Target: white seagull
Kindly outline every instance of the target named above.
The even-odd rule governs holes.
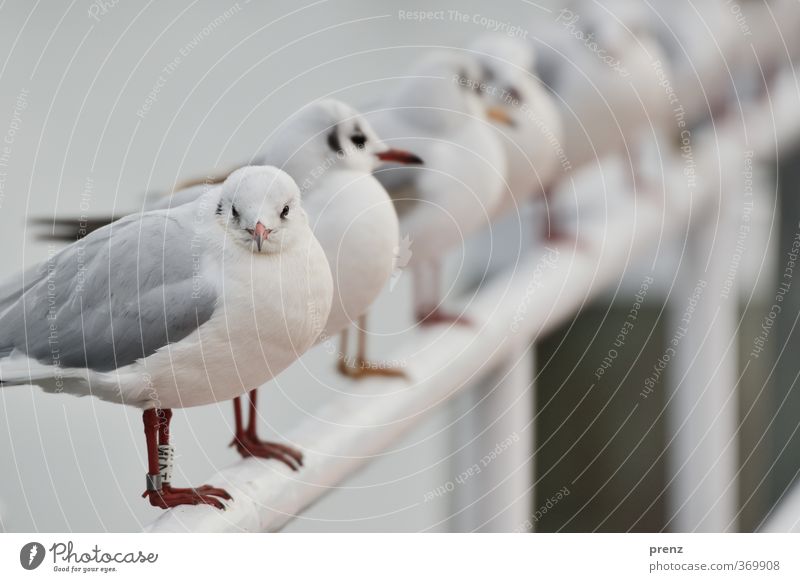
[[[367,312],[390,278],[398,249],[398,218],[392,202],[383,186],[372,175],[384,163],[421,165],[424,161],[408,151],[388,147],[378,136],[364,117],[346,103],[332,99],[324,99],[305,106],[270,134],[263,152],[254,158],[253,163],[279,167],[293,177],[301,189],[304,207],[308,214],[313,231],[326,253],[334,279],[334,297],[330,315],[320,342],[341,333],[342,349],[338,359],[339,370],[350,377],[361,378],[372,375],[403,376],[403,372],[383,364],[368,361],[366,357]],[[189,186],[169,197],[159,197],[153,206],[161,208],[183,204],[194,199],[209,187],[208,181],[188,181]],[[347,354],[347,331],[353,323],[357,326],[359,337],[355,362]]]
[[[572,165],[576,167],[607,155],[631,151],[642,134],[665,125],[672,113],[672,106],[664,85],[664,79],[672,79],[667,56],[656,36],[649,28],[649,10],[636,0],[615,0],[609,3],[571,2],[557,12],[539,36],[543,41],[536,65],[540,75],[547,81],[558,98],[564,126],[566,154]]]
[[[342,349],[338,357],[338,367],[343,374],[357,379],[372,375],[403,377],[402,371],[379,362],[369,362],[366,356],[367,311],[391,277],[398,245],[398,220],[393,204],[382,185],[371,174],[382,163],[419,164],[423,161],[407,151],[386,147],[363,117],[351,107],[337,100],[327,99],[308,104],[278,127],[267,139],[267,146],[252,162],[279,167],[285,171],[299,184],[311,227],[326,253],[334,279],[334,295],[330,314],[319,341],[341,334]],[[194,201],[223,177],[186,182],[186,187],[170,196],[148,196],[147,207],[152,209],[175,208]],[[233,399],[237,431],[233,444],[244,457],[257,453],[257,446],[246,434],[255,432],[257,389],[249,393],[247,430],[242,430],[242,404],[239,398]],[[41,224],[54,227],[57,238],[74,240],[81,230],[110,222],[112,218],[94,220],[90,225],[73,219],[41,220]],[[347,356],[348,329],[353,323],[357,323],[358,337],[356,357]]]
[[[339,370],[354,379],[372,375],[403,376],[402,371],[379,363],[369,362],[366,357],[367,311],[391,278],[399,243],[397,214],[387,192],[372,174],[383,164],[389,162],[418,165],[424,161],[408,151],[388,147],[379,137],[368,122],[353,108],[339,101],[328,99],[308,105],[280,128],[257,162],[282,167],[300,184],[304,203],[314,232],[327,255],[334,278],[334,298],[330,316],[320,341],[342,333],[342,350],[339,356]],[[351,364],[347,352],[347,331],[355,322],[359,336],[355,361]]]
[[[502,110],[506,113],[497,122],[497,116],[492,118],[501,137],[507,161],[507,193],[495,209],[496,216],[500,216],[545,193],[557,174],[560,166],[559,149],[563,138],[559,110],[551,94],[533,74],[535,58],[535,52],[532,45],[520,39],[498,34],[489,34],[481,37],[471,46],[482,69],[482,79],[486,83],[482,94],[489,112]]]
[[[437,51],[426,56],[377,107],[365,114],[380,136],[390,143],[419,154],[425,163],[421,168],[393,168],[379,172],[377,176],[395,201],[400,217],[400,236],[408,236],[411,243],[411,257],[409,263],[415,281],[415,314],[419,323],[432,324],[440,322],[469,323],[464,317],[447,313],[441,308],[440,279],[441,262],[447,252],[462,243],[466,237],[490,223],[490,219],[503,194],[506,165],[503,149],[494,130],[485,118],[487,113],[481,100],[480,70],[475,60],[463,54]],[[489,113],[510,123],[502,108]]]
[[[148,464],[146,495],[152,504],[164,508],[185,504],[208,504],[220,507],[229,494],[218,488],[177,489],[170,485],[171,451],[168,440],[171,409],[202,405],[235,398],[275,377],[314,344],[329,314],[332,296],[332,279],[326,257],[310,230],[297,186],[286,173],[271,167],[248,167],[235,171],[224,183],[182,207],[131,215],[90,234],[0,288],[0,382],[4,385],[38,385],[47,391],[87,395],[144,409]],[[258,456],[275,458],[294,468],[302,462],[300,453],[284,445],[258,441],[254,432],[241,436]]]

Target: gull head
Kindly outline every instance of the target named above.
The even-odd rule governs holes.
[[[242,245],[254,253],[276,253],[296,242],[304,240],[310,231],[307,216],[300,203],[300,193],[296,183],[284,172],[271,166],[247,166],[234,171],[222,185],[216,212],[217,218],[229,237],[236,243]]]
[[[333,99],[325,99],[311,103],[303,108],[278,131],[262,161],[283,167],[295,180],[303,191],[331,171],[344,170],[371,173],[383,162],[393,162],[405,164],[419,164],[423,161],[411,152],[391,148],[381,140],[369,123],[358,111],[343,102]]]
[[[458,126],[464,123],[464,116],[484,118],[484,110],[481,97],[484,86],[481,79],[481,70],[476,59],[468,53],[445,50],[437,50],[428,54],[417,63],[403,80],[402,84],[389,101],[390,105],[400,108],[404,115],[414,117],[419,125],[426,125],[430,128],[453,126]]]
[[[382,162],[393,162],[403,164],[423,164],[422,159],[410,152],[403,150],[391,148],[382,141],[364,117],[351,107],[339,101],[333,100],[318,101],[318,106],[325,111],[330,121],[329,130],[325,137],[329,153],[337,156],[347,167],[372,173]]]
[[[521,39],[498,34],[488,34],[480,37],[471,47],[480,66],[483,90],[481,94],[488,118],[497,124],[515,126],[514,117],[523,106],[530,106],[531,86],[535,81],[531,72],[535,63],[533,46]]]
[[[608,55],[616,59],[624,60],[627,54],[632,51],[641,50],[640,43],[653,35],[652,13],[645,3],[635,0],[612,0],[602,4],[583,3],[580,9],[569,11],[572,16],[572,29],[582,32],[576,38],[589,49],[601,55]]]

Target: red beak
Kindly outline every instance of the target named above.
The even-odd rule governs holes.
[[[258,222],[253,232],[253,239],[255,240],[259,253],[262,249],[262,244],[264,240],[268,240],[269,235],[272,231],[271,229],[267,229],[261,222]]]
[[[377,154],[378,158],[383,161],[400,163],[401,164],[424,164],[423,160],[411,152],[399,149],[389,149]]]

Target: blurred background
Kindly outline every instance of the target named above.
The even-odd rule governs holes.
[[[800,292],[791,282],[792,248],[800,222],[799,95],[794,60],[800,39],[800,5],[797,1],[551,2],[406,1],[222,2],[133,3],[122,0],[31,3],[9,0],[0,4],[0,186],[1,273],[8,277],[59,248],[36,239],[26,221],[31,217],[135,211],[148,191],[172,189],[181,180],[249,159],[260,151],[269,132],[303,104],[331,96],[358,106],[370,103],[433,46],[461,49],[487,33],[516,36],[528,43],[538,59],[532,75],[546,84],[560,110],[566,160],[543,205],[509,219],[524,228],[497,228],[494,270],[516,263],[524,250],[550,248],[529,212],[559,223],[587,249],[602,251],[619,217],[635,216],[644,195],[652,197],[666,217],[646,248],[630,248],[606,288],[584,293],[578,309],[542,329],[525,353],[533,372],[518,406],[535,422],[496,431],[494,440],[474,446],[492,414],[482,396],[500,381],[494,372],[421,418],[415,429],[289,524],[286,531],[607,531],[756,530],[790,490],[800,470],[800,396],[797,392]],[[139,410],[20,387],[0,390],[0,527],[5,531],[137,531],[162,513],[143,501],[145,454]],[[278,439],[329,402],[371,397],[336,374],[331,355],[319,346],[268,386],[261,399],[262,435]],[[175,412],[176,483],[199,483],[239,458],[230,444],[233,421],[229,403]],[[533,454],[515,466],[533,485],[524,499],[527,513],[494,522],[494,514],[517,500],[496,483],[500,462],[451,492],[441,490],[506,438],[527,443]],[[382,295],[371,319],[373,354],[389,353],[412,322],[409,276]],[[484,267],[480,239],[455,255],[450,270],[455,298],[480,292]],[[693,313],[680,356],[661,366],[687,309]],[[618,337],[634,309],[638,317],[620,345]],[[691,299],[699,281],[708,284],[695,308]],[[619,58],[626,77],[604,59]],[[692,394],[713,394],[712,400],[692,401]],[[548,309],[533,296],[530,310]]]

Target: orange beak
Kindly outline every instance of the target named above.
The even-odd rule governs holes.
[[[487,110],[487,117],[492,120],[503,124],[512,127],[514,127],[516,124],[507,112],[503,109],[499,107],[488,107]]]
[[[400,163],[401,164],[424,164],[423,160],[411,152],[399,149],[389,149],[377,154],[378,158],[383,161]]]
[[[255,240],[259,253],[262,249],[263,240],[267,240],[272,230],[267,228],[260,222],[258,222],[253,232],[253,239]]]

